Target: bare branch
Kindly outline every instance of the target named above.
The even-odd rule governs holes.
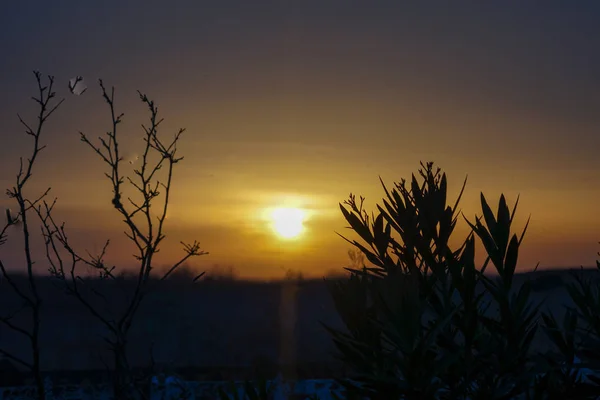
[[[25,336],[31,340],[33,339],[33,336],[31,332],[18,326],[11,322],[12,319],[26,307],[22,307],[22,308],[14,312],[10,315],[5,317],[0,317],[0,323],[4,324],[5,325],[12,330]]]
[[[183,242],[179,242],[184,246],[184,251],[186,252],[185,256],[176,263],[164,274],[160,280],[167,280],[168,276],[189,259],[189,258],[193,256],[198,256],[207,255],[210,253],[200,250],[200,244],[196,241],[191,244],[187,244]],[[195,280],[199,279],[199,275]]]
[[[9,359],[18,363],[22,365],[26,368],[29,369],[33,369],[33,365],[31,363],[27,362],[20,358],[5,350],[0,348],[0,354]]]
[[[6,210],[7,223],[0,231],[0,244],[6,243],[7,237],[7,229],[12,226],[19,226],[23,238],[28,287],[28,292],[21,288],[8,273],[4,264],[0,259],[0,270],[4,278],[16,295],[22,299],[25,304],[25,308],[29,310],[32,324],[31,330],[24,329],[12,322],[14,315],[24,309],[17,311],[11,315],[0,318],[0,322],[11,330],[27,337],[29,341],[33,360],[30,364],[4,350],[0,350],[1,354],[23,365],[32,371],[35,379],[38,398],[41,400],[45,399],[45,391],[41,374],[40,363],[39,333],[41,324],[40,315],[42,300],[37,287],[37,278],[32,270],[35,263],[32,253],[28,216],[31,209],[36,210],[36,206],[46,197],[50,189],[33,199],[24,193],[26,186],[33,175],[34,167],[39,154],[47,147],[41,144],[41,137],[45,122],[58,108],[63,103],[64,99],[54,103],[53,100],[56,94],[52,89],[54,81],[53,76],[48,76],[49,83],[46,87],[42,82],[41,73],[34,71],[38,87],[39,97],[33,97],[34,102],[39,106],[36,126],[27,123],[21,116],[17,115],[20,122],[25,128],[25,134],[32,138],[31,154],[25,163],[23,157],[19,157],[19,168],[16,178],[16,185],[6,191],[7,196],[16,202],[18,208],[15,216],[10,209]]]
[[[98,155],[108,169],[104,174],[110,182],[113,196],[112,205],[122,217],[127,228],[123,234],[137,247],[137,253],[133,256],[139,263],[136,284],[130,295],[128,302],[117,320],[102,314],[83,294],[82,289],[84,280],[76,273],[76,266],[86,265],[99,272],[101,278],[114,277],[113,272],[116,266],[108,267],[104,260],[109,242],[108,240],[99,255],[95,256],[89,253],[84,257],[71,246],[63,224],[59,226],[51,215],[52,207],[44,202],[44,207],[36,207],[43,226],[48,258],[53,276],[63,282],[68,293],[75,297],[98,319],[113,333],[111,339],[105,338],[114,351],[116,362],[115,368],[123,373],[128,370],[125,350],[126,338],[140,304],[149,292],[150,274],[153,268],[154,257],[160,250],[160,245],[165,236],[164,227],[170,199],[174,167],[183,158],[176,155],[177,143],[185,129],[180,129],[166,145],[158,135],[158,128],[163,119],[158,117],[158,107],[145,95],[138,92],[140,99],[148,108],[150,115],[150,124],[142,126],[145,135],[140,167],[135,169],[132,176],[126,176],[120,171],[123,158],[120,153],[117,129],[122,120],[123,114],[116,114],[113,87],[109,92],[101,79],[99,81],[103,98],[108,106],[111,117],[112,129],[98,138],[99,144],[92,143],[84,133],[80,132],[80,139]],[[182,243],[186,254],[173,265],[159,281],[164,280],[191,257],[209,254],[201,250],[198,241],[191,244]],[[135,196],[123,196],[124,181],[134,189]],[[158,208],[154,204],[161,195],[164,200],[157,214],[153,211]],[[69,256],[70,262],[65,262],[59,251],[59,247]],[[107,300],[101,293],[90,287],[92,294]],[[165,178],[159,178],[159,174],[166,169]],[[202,273],[193,280],[198,280]]]

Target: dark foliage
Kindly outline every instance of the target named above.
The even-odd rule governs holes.
[[[582,279],[568,289],[577,309],[569,311],[562,322],[540,311],[540,305],[531,302],[532,286],[529,280],[517,287],[514,280],[519,251],[528,223],[518,236],[511,231],[517,204],[510,210],[502,194],[495,215],[481,193],[482,216],[472,221],[465,219],[472,231],[457,249],[449,244],[458,219],[457,207],[463,190],[452,206],[447,205],[447,178],[429,162],[407,183],[404,179],[390,191],[382,182],[386,197],[377,206],[378,214],[369,216],[363,207],[364,198],[357,199],[353,194],[340,208],[351,228],[361,240],[347,240],[362,252],[369,264],[360,269],[349,269],[351,276],[345,281],[331,283],[330,290],[338,312],[347,329],[342,331],[328,327],[341,360],[353,369],[353,377],[342,381],[351,395],[372,399],[435,399],[594,398],[599,395],[598,378],[590,376],[588,382],[583,382],[578,369],[584,366],[600,372],[600,297],[594,284]],[[532,350],[533,339],[541,328],[556,347],[556,352],[541,354]],[[476,266],[475,251],[476,238],[483,246],[488,257],[482,266]],[[491,262],[496,276],[484,273]],[[577,353],[587,362],[575,365]],[[586,321],[585,328],[580,327],[579,320]]]

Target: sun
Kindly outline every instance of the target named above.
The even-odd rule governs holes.
[[[272,225],[275,232],[281,237],[285,239],[290,239],[297,238],[304,230],[304,221],[306,217],[306,213],[302,209],[296,208],[277,208],[271,213]]]

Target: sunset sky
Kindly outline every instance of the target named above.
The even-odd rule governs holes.
[[[181,255],[179,242],[197,239],[209,254],[193,261],[198,271],[216,265],[233,266],[241,277],[279,277],[288,269],[300,270],[307,276],[319,276],[347,265],[349,246],[334,232],[349,233],[337,205],[352,192],[366,196],[369,210],[384,196],[378,177],[391,184],[417,171],[420,161],[434,160],[448,174],[451,200],[456,196],[467,173],[469,178],[461,209],[471,219],[479,210],[480,190],[495,207],[502,192],[512,205],[519,193],[521,197],[516,228],[521,229],[529,213],[532,219],[518,267],[525,271],[540,261],[540,268],[593,265],[600,244],[600,4],[593,1],[474,2],[320,1],[80,1],[7,1],[0,9],[0,180],[3,188],[13,185],[20,155],[27,155],[29,142],[17,118],[17,112],[34,123],[35,69],[56,76],[58,95],[67,99],[50,121],[42,140],[47,144],[30,187],[32,196],[49,186],[59,199],[58,212],[78,246],[97,252],[108,237],[113,240],[108,259],[125,268],[133,263],[120,219],[111,205],[111,193],[102,163],[79,139],[78,130],[94,138],[110,129],[110,114],[100,95],[97,77],[116,87],[117,111],[125,113],[121,136],[127,157],[133,157],[143,145],[141,123],[147,123],[147,112],[135,93],[139,89],[155,100],[165,121],[161,132],[169,136],[182,127],[188,128],[179,147],[184,160],[177,168],[164,248],[158,263],[166,263]],[[296,240],[284,240],[273,232],[264,214],[280,205],[307,209],[305,230]],[[23,261],[17,240],[0,249],[4,261],[17,270]],[[89,88],[81,97],[68,93],[67,81],[81,74]],[[466,235],[465,223],[459,222],[458,237]],[[43,269],[43,254],[38,252],[39,268]]]

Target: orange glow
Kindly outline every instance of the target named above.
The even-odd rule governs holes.
[[[338,208],[350,193],[366,196],[365,209],[376,212],[384,194],[378,176],[389,186],[417,171],[420,161],[433,161],[447,173],[449,203],[456,198],[466,174],[469,180],[459,208],[470,219],[482,214],[478,196],[483,192],[494,209],[502,192],[511,206],[521,195],[514,225],[518,233],[531,213],[531,220],[519,257],[519,270],[528,270],[540,262],[540,269],[594,264],[600,246],[600,192],[598,95],[600,91],[600,58],[593,50],[600,46],[597,12],[560,12],[561,24],[553,6],[538,9],[548,17],[531,19],[527,8],[519,7],[500,13],[496,6],[472,8],[452,4],[434,18],[427,7],[390,5],[365,9],[360,2],[344,2],[344,12],[313,2],[300,2],[293,9],[279,5],[267,13],[253,7],[205,7],[191,0],[189,7],[165,7],[159,2],[129,3],[114,14],[103,1],[93,10],[55,7],[54,2],[39,2],[35,10],[47,24],[0,24],[11,45],[3,47],[3,59],[10,60],[0,78],[4,96],[0,96],[0,193],[13,186],[21,157],[26,157],[31,143],[16,115],[35,118],[33,67],[56,77],[57,97],[67,99],[49,121],[28,194],[34,196],[52,187],[48,200],[58,197],[56,212],[81,252],[96,251],[111,238],[107,258],[124,269],[136,264],[120,215],[113,209],[106,165],[79,140],[79,130],[94,138],[112,128],[109,110],[101,97],[96,78],[115,88],[115,112],[125,114],[118,128],[123,174],[133,177],[143,158],[143,125],[148,126],[148,111],[139,102],[136,89],[148,94],[159,108],[160,133],[166,140],[181,127],[185,128],[177,153],[186,158],[175,168],[164,242],[155,262],[169,264],[183,256],[180,242],[198,241],[209,254],[194,261],[199,269],[216,264],[234,266],[240,277],[273,278],[292,268],[314,278],[349,265],[347,252],[352,246],[335,233],[357,240]],[[2,248],[4,262],[17,270],[23,264],[21,239],[14,235],[14,246]],[[2,13],[15,21],[29,19],[32,11],[18,2],[9,2],[15,11]],[[69,94],[68,82],[76,74],[84,77],[88,90],[78,96]],[[461,243],[470,230],[460,216],[453,243]],[[44,240],[32,234],[39,263],[44,259]],[[303,218],[290,211],[274,211],[278,209],[302,209]],[[1,207],[15,206],[1,195]],[[124,199],[131,193],[126,178]],[[561,39],[548,41],[546,31]],[[160,19],[160,28],[146,24]],[[165,168],[157,175],[164,182]]]

